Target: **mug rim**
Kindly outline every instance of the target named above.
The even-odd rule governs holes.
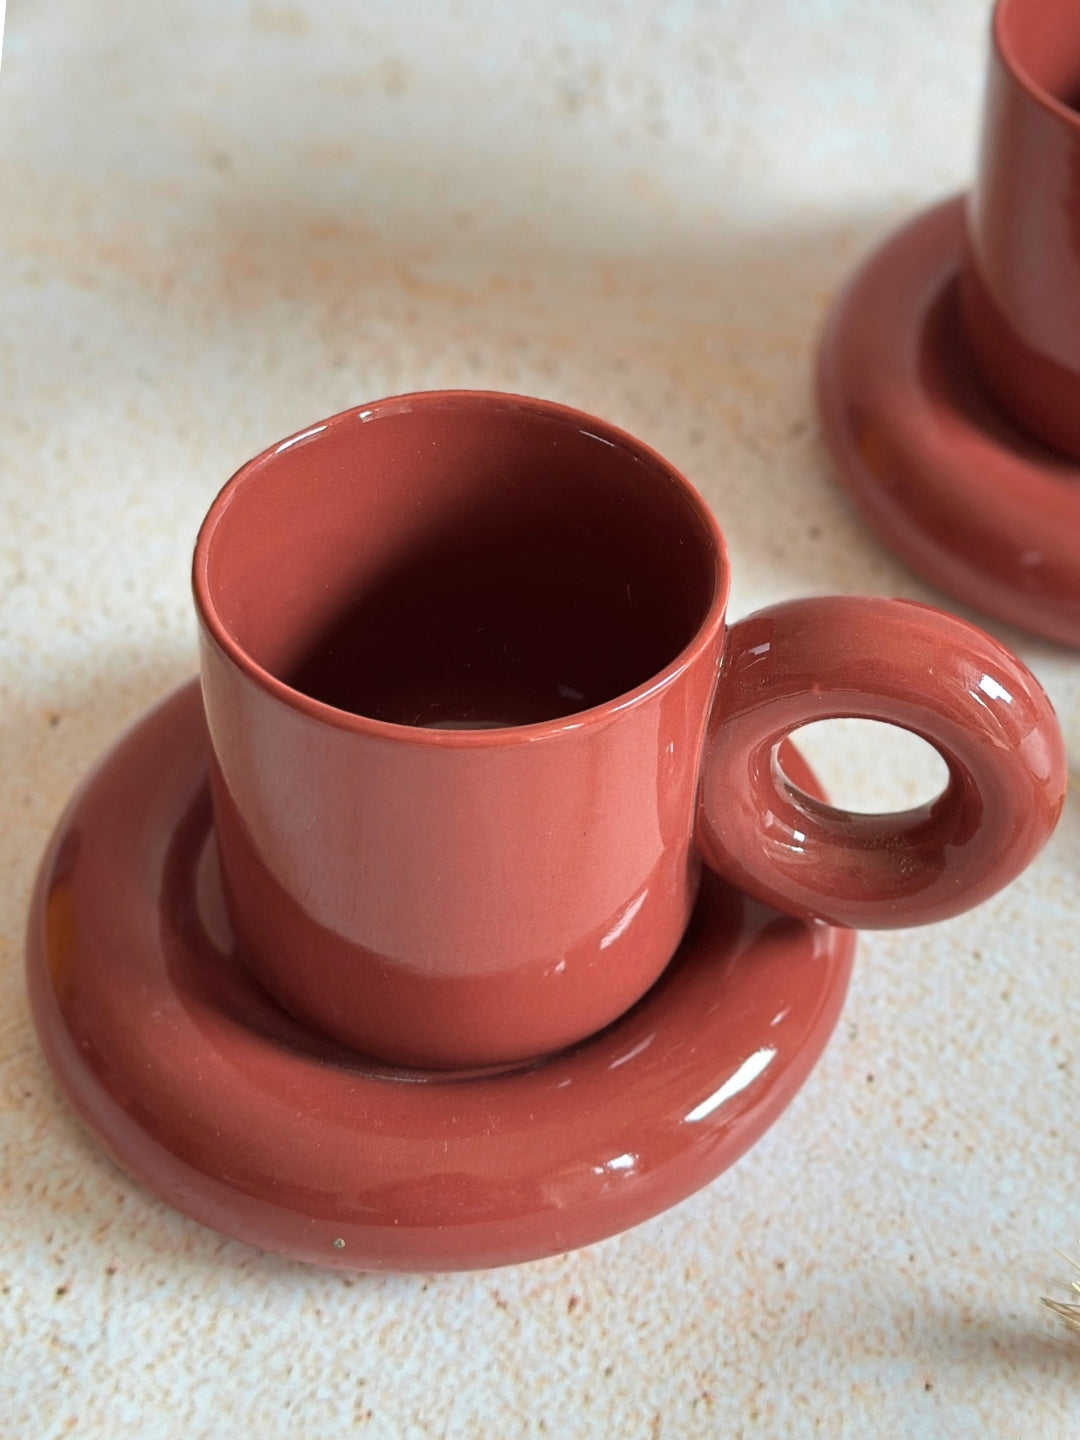
[[[1003,68],[1035,103],[1055,118],[1067,124],[1073,129],[1080,129],[1080,114],[1060,100],[1034,77],[1018,57],[1014,48],[1005,33],[1006,13],[1014,4],[1023,3],[1023,0],[998,0],[994,8],[991,25],[992,42]]]
[[[205,631],[225,657],[261,689],[306,717],[352,733],[403,743],[445,748],[493,748],[551,738],[600,724],[637,707],[667,688],[698,660],[724,621],[730,586],[730,566],[725,539],[711,508],[681,472],[654,449],[614,424],[559,402],[509,392],[465,389],[441,389],[403,393],[348,408],[270,445],[240,467],[217,493],[198,530],[192,565],[192,585],[197,613]],[[228,630],[214,603],[209,578],[209,555],[218,526],[235,498],[280,454],[336,426],[379,417],[373,413],[395,414],[449,402],[484,403],[510,408],[526,406],[537,413],[566,422],[581,423],[654,464],[678,485],[711,543],[712,593],[707,608],[686,645],[663,667],[632,688],[598,704],[553,719],[495,728],[442,730],[382,720],[334,707],[289,685],[256,661]]]

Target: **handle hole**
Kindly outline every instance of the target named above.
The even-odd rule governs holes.
[[[855,814],[882,814],[912,809],[935,800],[946,788],[949,776],[945,761],[933,746],[916,734],[885,722],[853,718],[813,721],[792,732],[790,736],[821,782],[832,806]]]

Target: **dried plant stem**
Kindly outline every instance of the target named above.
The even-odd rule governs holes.
[[[1065,1326],[1076,1334],[1080,1334],[1080,1301],[1064,1301],[1042,1296],[1041,1303],[1062,1321]],[[1080,1262],[1062,1254],[1063,1258],[1080,1274]],[[1071,1283],[1071,1287],[1080,1297],[1080,1279],[1074,1279]]]

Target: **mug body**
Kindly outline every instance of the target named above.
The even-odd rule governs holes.
[[[967,210],[967,244],[960,282],[965,328],[980,376],[1003,409],[1030,434],[1073,458],[1080,458],[1080,111],[1080,10],[1074,0],[999,0],[995,9],[978,172]]]
[[[237,473],[215,501],[199,534],[194,569],[217,838],[229,911],[243,958],[269,991],[295,1015],[352,1048],[405,1066],[476,1067],[518,1062],[572,1044],[617,1018],[651,986],[677,948],[695,899],[698,867],[691,834],[705,726],[722,653],[728,575],[722,539],[708,508],[688,483],[650,449],[603,422],[549,402],[478,392],[434,392],[385,400],[335,417],[268,450]]]

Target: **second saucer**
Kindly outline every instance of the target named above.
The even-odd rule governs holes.
[[[901,229],[864,264],[836,301],[825,331],[818,361],[818,390],[825,435],[840,477],[868,524],[909,564],[938,587],[1000,619],[1070,645],[1080,646],[1080,255],[1076,242],[1076,177],[1080,172],[1080,114],[1074,106],[1080,63],[1080,11],[1062,0],[999,0],[995,10],[980,166],[972,193],[929,210]]]

